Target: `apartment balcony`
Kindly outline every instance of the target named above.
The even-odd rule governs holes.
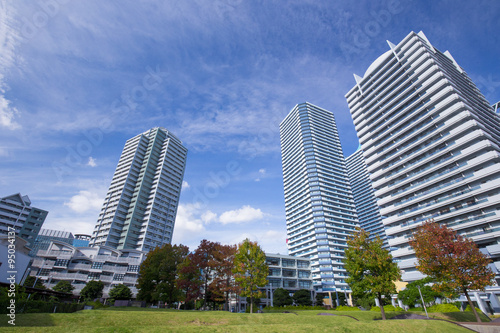
[[[102,270],[103,271],[118,273],[124,273],[127,271],[127,267],[125,266],[119,266],[103,265]]]
[[[72,251],[61,251],[51,250],[53,251],[47,250],[39,250],[37,254],[38,257],[47,257],[61,259],[69,259],[72,257],[73,253]]]
[[[52,278],[62,280],[72,280],[87,281],[88,277],[88,274],[74,273],[52,273],[51,276]]]
[[[33,262],[31,266],[33,267],[42,268],[43,265],[43,268],[52,268],[54,265],[55,261],[51,261],[38,258],[36,258]]]
[[[79,263],[77,264],[69,264],[67,269],[70,270],[85,270],[87,271],[91,269],[91,264],[83,264]]]
[[[136,284],[137,282],[137,277],[124,277],[123,282],[126,283]]]

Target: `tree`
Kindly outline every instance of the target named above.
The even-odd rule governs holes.
[[[182,292],[176,286],[177,273],[177,268],[184,260],[188,254],[189,250],[187,246],[181,245],[176,245],[166,244],[161,247],[157,247],[148,253],[146,258],[140,267],[139,273],[138,284],[139,292],[136,298],[150,302],[156,302],[161,301],[165,302],[169,305],[179,300],[182,296]]]
[[[203,282],[204,304],[203,306],[207,306],[208,302],[209,290],[209,281],[211,281],[213,277],[214,272],[216,268],[216,263],[215,258],[218,243],[214,243],[205,239],[200,242],[200,244],[194,252],[191,258],[191,262],[200,270]]]
[[[214,274],[212,284],[212,289],[213,295],[216,301],[224,301],[224,307],[226,311],[228,311],[229,303],[229,298],[231,294],[238,294],[240,291],[234,280],[232,270],[234,266],[234,258],[237,249],[236,245],[222,245],[217,242],[214,248],[215,252],[213,256],[214,268]]]
[[[289,291],[283,288],[277,288],[273,293],[273,306],[280,307],[290,305],[294,304],[293,303],[293,298],[289,295]]]
[[[304,289],[300,289],[294,293],[293,297],[292,297],[295,304],[305,306],[310,306],[312,305],[311,296],[311,292],[308,290]]]
[[[443,297],[442,293],[435,291],[432,287],[428,285],[433,280],[428,277],[423,279],[411,282],[404,289],[399,292],[398,297],[404,304],[411,307],[417,303],[421,303],[420,293],[421,292],[425,303],[427,304],[435,301],[436,297]],[[418,288],[420,286],[420,292]]]
[[[24,287],[28,287],[42,289],[47,289],[43,283],[43,281],[42,280],[38,278],[38,279],[34,276],[28,276],[25,280],[23,285]]]
[[[472,308],[477,321],[482,322],[468,294],[468,290],[483,290],[486,286],[491,285],[495,275],[488,266],[490,260],[483,254],[479,250],[473,241],[459,235],[453,230],[432,220],[428,220],[413,233],[413,237],[410,243],[414,250],[418,261],[417,269],[424,274],[428,275],[436,282],[433,287],[437,290],[450,290],[463,293],[466,297],[471,308]]]
[[[243,296],[250,297],[250,313],[253,313],[253,299],[262,297],[262,294],[258,290],[259,287],[264,287],[267,283],[268,265],[267,267],[265,254],[257,243],[258,242],[252,242],[248,239],[246,239],[241,243],[239,244],[237,253],[235,255],[233,272],[235,280],[241,288],[241,295]]]
[[[380,308],[383,320],[387,319],[386,318],[382,300],[383,296],[391,298],[391,294],[396,293],[395,281],[401,278],[400,271],[396,263],[393,262],[392,257],[388,250],[382,248],[383,242],[378,236],[373,240],[369,240],[369,233],[358,227],[355,233],[349,237],[347,242],[348,247],[345,251],[345,268],[349,276],[345,281],[350,285],[354,297],[362,297],[363,295],[375,297],[379,300]]]
[[[109,297],[114,300],[128,300],[132,298],[132,293],[131,289],[127,286],[123,284],[120,284],[116,285],[111,289],[109,293]]]
[[[90,280],[92,281],[87,282],[87,283],[83,289],[81,290],[80,295],[84,300],[85,301],[93,301],[94,299],[102,297],[104,285],[102,281]]]
[[[315,306],[323,306],[324,304],[324,296],[325,298],[324,294],[318,293],[317,293],[315,297]]]
[[[195,265],[194,265],[192,260],[193,254],[189,254],[181,264],[177,267],[178,271],[178,276],[176,281],[176,285],[183,293],[183,297],[182,297],[186,304],[187,304],[198,299],[202,296],[201,289],[203,282],[201,274],[201,270]]]
[[[71,292],[75,289],[74,287],[69,281],[65,280],[60,280],[52,289],[55,291],[65,293],[73,293]]]

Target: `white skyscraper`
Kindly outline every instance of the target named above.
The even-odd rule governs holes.
[[[408,243],[413,231],[425,221],[433,219],[435,223],[444,224],[476,242],[483,252],[498,255],[500,250],[500,133],[498,116],[464,71],[457,63],[448,51],[442,53],[433,46],[422,32],[418,33],[412,32],[396,45],[389,42],[389,50],[373,62],[362,77],[355,75],[356,84],[346,95],[347,100],[364,154],[383,220],[392,254],[404,272],[402,279],[407,282],[424,277],[415,268],[416,262],[414,252]]]
[[[187,149],[183,146],[180,140],[167,130],[163,128],[154,128],[127,140],[118,164],[93,233],[90,245],[105,245],[118,249],[132,249],[144,251],[150,251],[156,247],[171,242],[179,198],[182,185],[187,153]]]
[[[357,225],[356,215],[343,155],[333,113],[308,103],[302,103],[293,108],[280,125],[281,146],[288,244],[289,254],[310,259],[314,289],[318,292],[344,291],[349,288],[345,281],[346,273],[343,262],[346,245],[346,236],[354,230]]]

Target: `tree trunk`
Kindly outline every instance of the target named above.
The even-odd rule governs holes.
[[[477,322],[482,322],[475,308],[475,307],[472,302],[466,288],[463,288],[463,291],[473,312],[476,318]],[[479,304],[479,301],[478,302]]]
[[[379,302],[379,306],[381,311],[382,319],[382,320],[386,320],[386,317],[384,308],[381,295],[380,292],[377,297],[377,298]]]
[[[250,312],[252,315],[253,311],[253,294],[251,294],[250,301]]]

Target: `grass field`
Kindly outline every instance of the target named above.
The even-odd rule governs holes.
[[[68,314],[32,314],[16,315],[16,327],[8,326],[4,318],[0,324],[0,331],[5,332],[201,332],[314,332],[406,332],[471,332],[448,321],[438,320],[394,320],[380,321],[380,313],[369,311],[351,311],[347,312],[331,311],[297,311],[293,313],[242,314],[217,311],[181,311],[158,309],[119,308],[110,308],[99,310],[86,310]],[[458,321],[474,321],[472,313],[449,313],[445,314],[431,314],[447,320]],[[318,315],[319,312],[336,314],[338,316],[326,316]],[[393,312],[388,312],[388,318],[399,313]],[[346,316],[351,316],[359,320],[351,318]]]

